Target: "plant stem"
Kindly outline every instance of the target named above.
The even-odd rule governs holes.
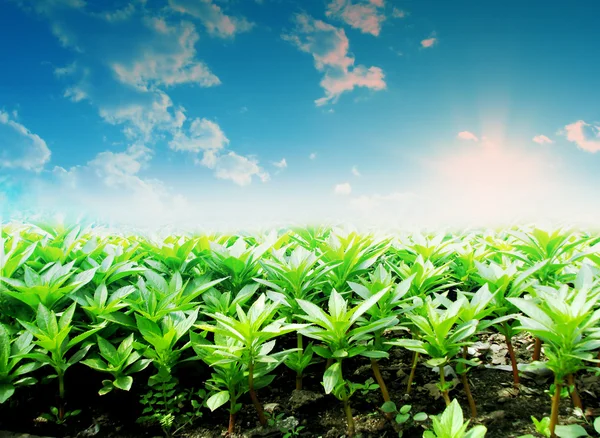
[[[64,372],[62,371],[58,371],[57,373],[59,385],[59,419],[61,422],[64,420],[65,412],[65,391],[64,376]]]
[[[298,332],[297,335],[297,348],[299,349],[298,354],[300,360],[302,359],[303,351],[303,341],[302,334]],[[298,370],[300,371],[297,371],[296,380],[296,390],[302,390],[303,384],[303,374],[302,370]]]
[[[419,353],[414,351],[413,355],[413,359],[411,367],[411,371],[409,377],[407,385],[406,394],[410,394],[412,387],[412,385],[416,371],[417,363],[418,365]]]
[[[536,338],[535,340],[534,349],[532,356],[532,361],[539,361],[541,354],[541,352],[542,342],[540,338]]]
[[[444,367],[440,366],[439,368],[440,376],[440,384],[443,389],[442,390],[442,395],[446,404],[446,406],[450,406],[451,402],[449,398],[448,390],[446,388],[445,371]]]
[[[353,437],[355,433],[355,426],[349,401],[349,397],[345,396],[343,400],[344,405],[344,409],[346,416],[348,429],[347,432],[348,437]]]
[[[558,424],[558,420],[560,401],[562,385],[558,377],[555,377],[555,383],[554,394],[552,400],[551,414],[550,421],[549,429],[551,434],[551,438],[556,438],[555,429],[556,425]]]
[[[473,396],[471,392],[470,387],[467,376],[466,370],[465,368],[465,372],[461,374],[461,378],[464,390],[470,407],[471,413],[471,418],[477,418],[477,410],[475,402]],[[463,346],[463,357],[466,361],[467,357],[467,346]]]
[[[378,363],[376,359],[371,358],[371,366],[376,380],[379,385],[382,395],[384,402],[390,401],[390,397],[385,383],[381,374],[380,369]]]
[[[325,372],[333,363],[333,358],[328,358],[330,359],[327,359],[325,367]]]
[[[231,436],[234,432],[235,424],[235,414],[230,412],[229,418],[229,422],[227,434]]]
[[[264,412],[263,408],[256,394],[254,387],[254,378],[253,374],[254,370],[254,361],[252,357],[249,366],[249,374],[248,378],[249,392],[254,406],[257,412],[261,426],[266,426],[267,422]]]
[[[582,412],[583,410],[583,406],[582,401],[578,393],[576,386],[575,378],[574,374],[569,374],[567,377],[567,382],[569,386],[570,394],[573,404],[574,408],[579,408]]]
[[[513,347],[511,340],[511,336],[508,335],[509,332],[505,324],[505,333],[504,333],[507,346],[511,362],[512,369],[513,373],[513,384],[515,388],[518,388],[520,383],[519,374],[515,353]]]

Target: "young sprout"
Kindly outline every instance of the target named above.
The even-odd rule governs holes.
[[[347,233],[340,231],[330,233],[326,241],[319,244],[319,248],[323,262],[337,265],[328,273],[330,287],[343,294],[348,291],[348,281],[352,280],[368,270],[388,248],[390,239],[377,239],[369,235],[360,235],[354,231]]]
[[[286,255],[286,247],[272,251],[272,260],[264,259],[260,262],[267,277],[267,280],[256,278],[257,283],[265,285],[271,289],[266,295],[273,299],[281,301],[285,304],[280,310],[289,322],[300,322],[298,315],[301,310],[296,300],[301,299],[313,302],[318,299],[319,294],[327,281],[326,274],[338,264],[321,263],[317,255],[301,246],[292,249],[290,256]],[[296,372],[296,389],[302,389],[302,381],[304,369],[313,363],[312,358],[312,349],[310,345],[304,349],[302,333],[297,332],[297,344],[298,352],[288,357],[285,363],[290,368]]]
[[[142,371],[152,362],[150,359],[142,359],[141,355],[136,351],[134,351],[134,335],[132,333],[120,343],[117,349],[107,340],[97,335],[97,343],[99,350],[99,356],[97,355],[82,361],[81,363],[88,366],[93,369],[112,375],[113,380],[103,380],[103,386],[99,391],[99,395],[107,394],[115,388],[126,391],[130,391],[133,381],[132,374]]]
[[[408,299],[405,297],[411,285],[413,276],[397,284],[395,284],[390,272],[386,270],[381,263],[376,268],[374,272],[369,274],[369,280],[362,280],[362,284],[353,282],[349,282],[350,287],[362,300],[366,300],[380,292],[385,291],[384,295],[378,300],[376,304],[366,311],[365,317],[359,320],[359,325],[368,325],[380,320],[383,320],[390,317],[397,317],[411,309],[410,305],[413,300]],[[381,374],[378,361],[376,357],[371,357],[371,367],[382,394],[385,403],[391,400],[386,385]],[[380,351],[387,352],[390,347],[383,340],[383,334],[385,329],[390,329],[390,327],[382,328],[373,332],[373,340],[370,346],[374,351]]]
[[[504,266],[492,261],[487,265],[483,263],[475,262],[478,272],[477,280],[482,285],[487,284],[494,297],[494,314],[496,317],[494,321],[494,325],[500,333],[504,335],[511,363],[513,374],[513,384],[516,389],[520,384],[519,372],[516,357],[512,343],[512,338],[517,330],[513,315],[517,313],[518,309],[514,307],[508,299],[521,296],[524,292],[532,287],[537,282],[532,277],[537,271],[543,267],[546,262],[541,262],[523,271],[519,271],[517,264],[506,261]]]
[[[259,364],[285,360],[285,356],[297,350],[293,349],[273,354],[272,352],[275,345],[275,338],[290,332],[305,328],[307,324],[287,324],[283,318],[275,319],[276,314],[282,303],[271,301],[267,302],[265,294],[261,294],[246,313],[238,304],[236,310],[237,318],[218,313],[206,315],[216,320],[216,325],[200,324],[196,325],[197,328],[214,333],[219,336],[232,338],[239,342],[239,355],[228,354],[227,349],[219,348],[220,351],[230,359],[237,359],[247,367],[248,381],[248,391],[258,415],[261,425],[265,426],[267,422],[262,405],[257,397],[255,380],[261,376]]]
[[[316,325],[307,327],[301,330],[304,335],[322,342],[325,346],[314,346],[313,351],[328,360],[328,365],[323,378],[323,385],[327,394],[333,393],[336,398],[343,402],[348,428],[348,436],[354,436],[355,427],[350,404],[350,398],[360,385],[356,385],[344,379],[342,368],[343,359],[360,355],[371,358],[380,358],[388,356],[387,352],[374,350],[368,346],[367,342],[371,340],[374,332],[396,325],[398,321],[396,317],[392,316],[359,326],[356,322],[382,298],[387,291],[383,290],[363,301],[355,307],[349,309],[346,300],[334,289],[330,296],[328,304],[328,314],[312,302],[298,299],[298,304],[306,314],[300,317]]]
[[[35,344],[42,348],[32,353],[28,353],[23,357],[31,358],[42,364],[49,364],[55,371],[58,379],[59,387],[59,406],[57,410],[58,421],[62,423],[66,419],[65,406],[65,373],[70,367],[84,358],[92,344],[88,343],[71,355],[67,354],[86,339],[104,327],[104,323],[82,333],[72,338],[69,336],[74,328],[72,322],[77,303],[73,303],[68,309],[63,312],[58,320],[54,312],[39,304],[37,314],[34,323],[19,320],[20,324],[35,337]]]
[[[477,333],[494,324],[493,320],[485,319],[495,311],[493,304],[493,296],[489,290],[488,285],[484,284],[477,292],[473,293],[457,291],[457,299],[462,300],[462,304],[459,315],[460,322],[468,322],[474,320],[478,320]],[[477,360],[467,360],[468,350],[467,344],[462,346],[462,358],[455,359],[456,365],[456,372],[460,376],[471,411],[471,418],[477,417],[477,411],[475,401],[472,395],[469,384],[467,374],[471,367],[480,364]],[[443,303],[445,307],[449,308],[453,303],[444,296],[438,296],[437,300]]]
[[[428,430],[423,433],[423,438],[481,438],[485,437],[487,430],[485,426],[481,425],[477,425],[468,431],[469,421],[464,421],[462,409],[455,398],[450,405],[448,405],[442,414],[438,416],[431,416],[433,430]]]
[[[429,356],[428,365],[439,368],[440,376],[439,388],[447,406],[450,405],[449,390],[450,386],[445,379],[445,366],[457,361],[461,362],[465,359],[457,358],[463,346],[470,344],[469,338],[476,332],[478,323],[475,319],[460,323],[460,311],[466,300],[463,296],[454,302],[446,309],[439,309],[439,302],[435,302],[428,297],[423,306],[423,315],[413,312],[406,314],[413,325],[419,329],[419,339],[398,339],[387,343],[391,345],[401,346],[415,352]]]
[[[555,435],[555,428],[558,423],[559,405],[562,387],[565,385],[567,377],[586,367],[585,363],[595,360],[594,351],[600,347],[600,309],[594,310],[600,297],[597,293],[592,294],[586,289],[571,289],[566,284],[556,289],[538,288],[537,293],[540,300],[517,298],[509,298],[510,302],[521,310],[525,315],[519,316],[520,328],[529,331],[544,342],[547,360],[544,365],[554,372],[555,377],[549,430],[553,438]]]

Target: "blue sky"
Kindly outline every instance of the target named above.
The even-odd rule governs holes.
[[[600,41],[597,19],[600,7],[596,1],[508,1],[502,2],[401,0],[146,0],[94,2],[90,0],[0,0],[0,173],[0,204],[6,218],[58,213],[142,226],[172,225],[218,227],[266,226],[276,223],[340,220],[360,224],[417,226],[495,224],[516,221],[561,221],[593,223],[600,217],[600,93],[597,52]]]

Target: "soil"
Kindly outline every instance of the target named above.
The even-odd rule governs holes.
[[[0,406],[0,437],[25,437],[29,434],[47,437],[139,438],[161,436],[161,429],[144,427],[134,421],[142,413],[138,398],[144,391],[145,375],[138,375],[131,392],[114,391],[100,398],[96,392],[101,386],[102,376],[81,365],[76,365],[67,372],[68,409],[82,409],[82,414],[72,418],[67,426],[58,426],[41,419],[40,414],[48,411],[48,406],[55,405],[55,382],[19,389],[10,402]],[[467,374],[479,414],[471,424],[483,424],[488,428],[487,438],[518,437],[525,434],[536,434],[530,416],[539,418],[550,415],[550,398],[547,393],[553,375],[522,373],[520,390],[514,391],[507,353],[502,335],[483,335],[469,352],[481,359],[482,364]],[[323,394],[321,381],[324,364],[316,364],[306,371],[303,391],[295,391],[295,374],[283,365],[277,370],[280,374],[269,387],[257,392],[266,410],[288,426],[299,425],[303,427],[297,436],[335,438],[344,436],[346,425],[341,402]],[[391,350],[390,359],[380,360],[380,367],[391,397],[397,406],[411,404],[411,413],[439,414],[445,406],[436,386],[440,375],[420,361],[411,395],[404,394],[413,354],[403,349]],[[398,437],[398,432],[377,408],[383,404],[379,389],[367,391],[356,391],[351,401],[358,436],[365,438]],[[211,413],[206,409],[203,416],[179,435],[194,438],[215,438],[225,436],[229,414],[223,408]],[[241,400],[245,405],[237,417],[236,437],[282,437],[281,426],[259,428],[249,396]],[[600,415],[600,377],[592,374],[582,374],[576,377],[578,388],[587,414]],[[373,377],[368,359],[358,357],[344,361],[344,374],[350,381],[363,382]],[[183,388],[202,388],[206,370],[198,371],[197,364],[191,362],[181,366],[176,373]],[[524,333],[513,340],[519,363],[530,362],[533,340]],[[560,424],[575,423],[583,424],[593,436],[592,429],[574,414],[570,399],[562,399]],[[456,385],[450,392],[451,398],[457,398],[468,418],[469,408],[460,380],[447,375]],[[430,422],[419,423],[408,422],[403,429],[403,437],[420,437]],[[295,339],[283,340],[292,343]]]

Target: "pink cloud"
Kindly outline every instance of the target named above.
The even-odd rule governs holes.
[[[317,70],[324,72],[324,76],[320,83],[321,87],[325,90],[325,96],[315,101],[318,107],[330,102],[336,102],[340,95],[357,87],[362,87],[374,90],[381,90],[386,89],[385,76],[381,68],[373,66],[368,68],[362,65],[354,65],[355,60],[353,56],[349,54],[349,41],[343,29],[338,28],[322,21],[314,19],[306,14],[299,14],[295,16],[296,28],[293,32],[282,37],[291,42],[301,50],[312,55],[315,63]]]
[[[457,134],[457,139],[469,141],[473,141],[475,142],[479,141],[478,137],[474,134],[468,131],[462,131]]]
[[[437,38],[433,37],[431,37],[421,41],[421,46],[424,48],[429,48],[433,46],[437,43]]]
[[[576,143],[579,148],[588,152],[594,153],[600,151],[600,125],[595,125],[589,124],[581,120],[577,121],[564,127],[568,141]]]
[[[217,36],[223,38],[230,38],[234,36],[238,33],[249,31],[254,25],[243,17],[235,17],[225,14],[221,8],[211,0],[168,0],[172,9],[183,14],[188,14],[199,19],[211,35]]]
[[[383,0],[371,0],[367,3],[355,3],[351,0],[334,0],[329,3],[328,7],[327,16],[332,16],[342,20],[352,27],[358,29],[363,33],[367,33],[377,37],[380,33],[382,23],[385,19],[385,15],[378,9],[383,7]]]
[[[532,141],[539,144],[549,144],[554,143],[551,139],[544,135],[535,135],[537,136],[533,137]]]

